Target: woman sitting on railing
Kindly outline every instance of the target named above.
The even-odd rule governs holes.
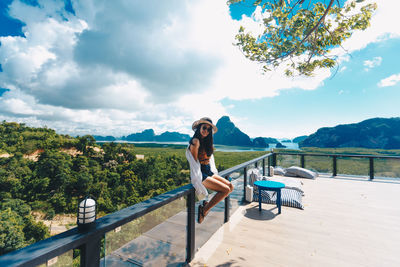
[[[192,128],[195,132],[190,141],[190,143],[186,152],[186,156],[190,164],[191,170],[191,181],[198,195],[208,195],[206,188],[217,192],[210,202],[204,201],[198,208],[198,223],[201,223],[212,207],[213,207],[230,194],[234,188],[231,182],[219,176],[215,164],[213,154],[214,149],[213,144],[213,133],[217,132],[217,127],[212,123],[211,119],[205,117],[198,120],[193,123]]]

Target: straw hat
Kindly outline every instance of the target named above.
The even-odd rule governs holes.
[[[216,133],[218,129],[217,128],[214,124],[213,124],[211,119],[207,117],[204,117],[196,121],[192,124],[192,129],[195,131],[198,126],[202,124],[207,124],[211,126],[213,130],[213,133]]]

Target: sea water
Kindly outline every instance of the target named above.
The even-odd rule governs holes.
[[[235,152],[254,151],[269,151],[274,148],[276,148],[276,144],[269,144],[269,147],[264,148],[256,147],[249,147],[235,146],[231,146],[221,145],[215,144],[214,146],[216,151],[229,152]],[[286,148],[287,149],[294,149],[299,150],[299,146],[298,143],[282,143]]]
[[[235,146],[231,146],[214,144],[214,146],[216,151],[229,152],[235,152],[256,151],[270,151],[272,148],[276,148],[276,144],[269,144],[269,147],[264,148],[258,147],[251,147]],[[189,142],[166,142],[144,141],[123,141],[117,140],[113,142],[120,143],[125,143],[140,144],[141,146],[145,146],[149,144],[148,146],[152,146],[152,144],[155,144],[163,146],[164,144],[167,148],[168,145],[178,145],[187,146]],[[283,145],[288,149],[294,149],[299,150],[299,146],[298,143],[286,142],[282,142],[282,146]],[[99,143],[103,143],[108,142],[110,141],[96,141]]]

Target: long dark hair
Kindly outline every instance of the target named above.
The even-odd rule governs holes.
[[[213,153],[214,149],[213,144],[213,139],[212,128],[208,135],[204,138],[201,137],[200,130],[201,128],[204,123],[203,124],[199,124],[192,138],[191,138],[189,143],[193,145],[192,141],[195,137],[196,138],[200,141],[200,144],[199,151],[204,150],[205,150],[208,157],[210,157]]]

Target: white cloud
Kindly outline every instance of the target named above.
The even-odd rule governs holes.
[[[366,71],[370,71],[369,70],[378,66],[381,65],[382,61],[382,57],[375,57],[371,60],[365,60],[363,63],[364,67],[365,66],[364,70]]]
[[[262,73],[259,64],[247,60],[233,43],[239,26],[243,25],[255,34],[261,33],[262,13],[258,7],[252,17],[243,16],[241,22],[231,19],[226,1],[202,0],[138,1],[72,0],[76,16],[64,10],[64,0],[52,1],[39,0],[39,6],[30,6],[18,0],[14,0],[9,9],[10,15],[24,22],[23,30],[25,37],[0,37],[0,62],[3,70],[0,74],[0,87],[12,89],[0,98],[0,109],[1,119],[24,121],[31,124],[44,125],[69,133],[79,133],[90,130],[93,134],[107,134],[122,135],[152,127],[157,131],[174,130],[190,133],[190,125],[197,117],[208,116],[216,120],[233,107],[223,107],[221,100],[227,98],[235,100],[252,99],[277,96],[281,90],[292,88],[311,90],[318,88],[330,74],[330,70],[321,70],[312,78],[288,78],[284,76],[282,68],[270,73]],[[398,27],[393,26],[399,18],[394,14],[396,2],[387,0],[378,3],[379,9],[372,22],[372,27],[361,35],[355,35],[347,44],[349,51],[360,49],[369,43],[393,36],[400,36]]]
[[[378,87],[384,87],[393,86],[400,82],[400,74],[395,74],[383,79],[378,83]]]

